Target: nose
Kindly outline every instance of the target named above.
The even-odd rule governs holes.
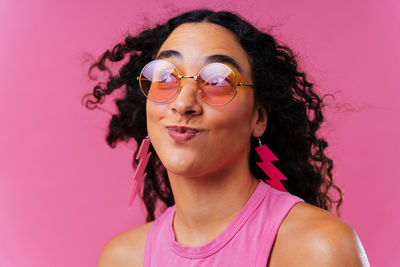
[[[177,95],[171,104],[170,108],[173,112],[182,115],[180,116],[195,115],[200,114],[202,110],[201,104],[199,101],[197,94],[197,85],[195,79],[192,77],[185,77],[181,79],[180,85],[180,89]]]

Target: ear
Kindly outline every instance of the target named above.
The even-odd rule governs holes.
[[[266,109],[260,104],[257,104],[255,108],[254,114],[253,125],[252,136],[256,138],[257,138],[263,135],[267,127],[267,124],[268,118]]]

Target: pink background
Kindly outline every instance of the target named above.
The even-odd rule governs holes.
[[[237,11],[259,27],[275,26],[273,33],[299,53],[302,66],[323,91],[337,93],[335,104],[344,102],[353,104],[339,111],[332,108],[328,115],[330,122],[322,128],[330,144],[329,153],[336,162],[337,182],[346,193],[341,217],[356,230],[364,245],[372,266],[400,266],[400,214],[398,206],[400,197],[399,165],[400,107],[399,73],[400,65],[400,2],[395,0],[377,1],[366,0],[328,1],[252,0],[240,1],[206,1],[200,5],[177,1],[148,0],[144,1],[99,1],[1,0],[0,5],[0,259],[0,267],[17,266],[95,266],[101,249],[111,236],[144,223],[144,208],[137,199],[134,209],[128,209],[130,190],[132,144],[121,144],[114,150],[108,147],[104,141],[109,114],[105,112],[87,110],[80,103],[81,96],[90,91],[94,84],[87,79],[88,53],[96,57],[120,40],[127,31],[137,32],[144,24],[168,17],[174,8],[210,7]],[[109,102],[105,107],[112,108]]]

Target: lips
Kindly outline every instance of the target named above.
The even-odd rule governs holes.
[[[195,137],[200,131],[196,129],[183,126],[168,126],[167,128],[169,136],[176,142],[179,143],[184,143]]]

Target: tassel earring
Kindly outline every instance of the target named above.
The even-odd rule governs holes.
[[[287,178],[270,162],[273,161],[278,161],[278,159],[266,145],[262,145],[261,140],[262,139],[258,138],[259,144],[259,146],[255,148],[256,151],[260,157],[262,161],[263,162],[257,162],[257,164],[264,172],[270,179],[265,181],[272,187],[278,190],[286,192],[286,190],[281,182],[281,180],[287,180]]]
[[[144,182],[147,173],[144,172],[147,164],[151,155],[151,152],[148,152],[150,144],[149,136],[147,135],[142,141],[138,152],[136,156],[136,160],[140,160],[137,166],[132,180],[133,186],[133,188],[129,204],[129,207],[131,207],[136,196],[140,190]]]

